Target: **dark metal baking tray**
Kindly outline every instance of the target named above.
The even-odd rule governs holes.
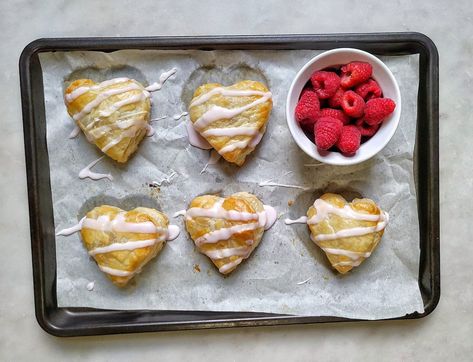
[[[352,34],[188,37],[77,38],[62,38],[38,39],[27,45],[21,55],[19,63],[29,203],[35,304],[36,317],[41,327],[50,334],[58,336],[70,336],[227,327],[355,321],[351,319],[335,317],[301,316],[246,312],[211,312],[156,310],[109,310],[86,308],[58,308],[56,296],[56,260],[54,226],[50,181],[50,172],[46,139],[46,124],[41,63],[38,56],[40,52],[86,50],[108,52],[123,49],[199,49],[203,50],[226,49],[269,49],[273,50],[302,49],[324,50],[340,47],[354,47],[379,55],[392,56],[396,55],[419,54],[419,78],[417,132],[414,169],[416,180],[420,234],[420,258],[419,285],[425,308],[424,313],[414,313],[395,319],[411,319],[425,317],[435,309],[440,297],[439,210],[439,158],[438,99],[439,85],[438,52],[433,42],[425,35],[418,33],[386,33],[356,34]]]

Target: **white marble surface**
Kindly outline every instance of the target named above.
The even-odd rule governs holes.
[[[11,361],[32,360],[42,361],[67,360],[146,360],[264,360],[407,360],[471,360],[473,349],[473,292],[470,267],[473,252],[469,224],[472,214],[470,193],[472,189],[471,124],[473,120],[470,97],[473,81],[472,7],[469,0],[457,1],[454,6],[445,1],[410,2],[406,0],[385,2],[371,1],[356,5],[354,1],[301,1],[297,2],[244,0],[231,2],[215,1],[123,1],[103,2],[83,1],[1,1],[0,6],[0,107],[2,111],[0,153],[1,158],[0,187],[0,249],[3,255],[0,272],[0,360]],[[375,31],[420,31],[430,36],[438,46],[440,55],[441,225],[442,297],[437,310],[423,321],[359,323],[125,335],[94,338],[57,339],[43,332],[35,321],[33,305],[31,260],[19,85],[18,60],[21,51],[28,42],[40,37],[69,36],[91,36],[302,33],[369,32]]]

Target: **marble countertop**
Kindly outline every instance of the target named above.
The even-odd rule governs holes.
[[[0,210],[0,248],[4,259],[0,267],[0,360],[10,361],[35,360],[92,360],[96,361],[141,359],[146,360],[249,360],[372,360],[470,360],[473,349],[473,291],[470,267],[473,250],[468,224],[473,216],[470,193],[473,185],[473,159],[470,155],[472,114],[470,94],[473,83],[473,8],[468,0],[456,1],[455,5],[442,1],[409,2],[404,0],[387,2],[371,1],[357,3],[350,1],[314,2],[309,0],[289,3],[281,0],[270,2],[245,0],[229,2],[211,1],[158,1],[154,0],[101,2],[91,1],[25,1],[5,1],[0,3],[0,36],[2,47],[0,54],[0,99],[2,135],[0,145],[0,200],[4,206]],[[440,171],[442,294],[438,308],[424,320],[316,325],[158,333],[63,339],[50,336],[38,326],[34,314],[32,276],[27,197],[18,68],[19,55],[26,44],[41,37],[250,34],[295,33],[376,32],[379,31],[419,31],[429,36],[437,45],[440,55]]]

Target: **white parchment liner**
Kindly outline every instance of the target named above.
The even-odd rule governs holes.
[[[58,305],[122,309],[155,309],[233,311],[251,311],[373,319],[397,317],[416,311],[423,312],[423,305],[418,284],[419,254],[419,234],[413,169],[418,81],[418,56],[381,57],[391,70],[399,83],[403,103],[399,128],[388,146],[372,160],[350,167],[336,167],[317,164],[299,149],[290,136],[284,113],[285,99],[290,84],[297,71],[311,58],[320,52],[310,50],[288,51],[150,51],[129,50],[110,53],[92,52],[45,53],[40,56],[43,72],[47,125],[47,139],[56,230],[71,226],[93,207],[106,202],[126,209],[141,205],[159,208],[182,228],[181,236],[167,244],[159,256],[150,262],[129,287],[120,290],[111,283],[88,256],[78,234],[56,238]],[[153,93],[152,117],[170,116],[154,123],[155,135],[144,140],[135,156],[125,165],[119,165],[107,157],[94,168],[98,172],[112,173],[114,181],[80,180],[77,175],[82,168],[102,154],[98,149],[87,142],[83,134],[72,140],[67,138],[74,126],[63,103],[63,92],[68,81],[84,77],[100,81],[119,76],[134,78],[147,85],[157,80],[160,74],[174,67],[178,69],[176,75],[167,81],[161,91]],[[265,137],[241,169],[222,160],[201,173],[210,153],[188,145],[185,127],[186,117],[174,121],[172,116],[184,112],[194,90],[202,83],[216,81],[228,85],[243,78],[265,81],[273,94],[274,106]],[[172,219],[173,212],[185,208],[194,196],[221,191],[225,194],[248,190],[276,208],[282,217],[264,236],[262,242],[249,259],[228,277],[222,277],[208,259],[197,252],[184,227],[182,219]],[[390,221],[380,245],[370,258],[348,275],[340,276],[332,271],[322,251],[311,242],[306,225],[284,225],[283,218],[303,216],[315,198],[325,191],[340,192],[349,198],[361,194],[378,202],[390,215]],[[308,190],[274,187],[259,187],[259,183],[270,179],[282,183],[302,186]],[[89,291],[86,284],[95,280],[94,290]],[[162,184],[159,188],[149,186],[154,180]],[[161,181],[174,172],[169,181]]]

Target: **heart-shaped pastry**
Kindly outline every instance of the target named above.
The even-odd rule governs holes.
[[[178,236],[179,230],[176,226],[170,225],[167,216],[154,209],[139,207],[127,212],[117,207],[102,205],[91,210],[80,222],[81,235],[84,245],[99,267],[116,286],[123,287],[153,258],[160,252],[167,240],[171,240]]]
[[[345,274],[354,267],[360,265],[365,259],[369,257],[377,246],[384,232],[385,227],[388,221],[388,214],[380,209],[375,202],[369,199],[355,199],[349,204],[341,195],[328,193],[317,199],[307,212],[307,221],[311,234],[311,238],[325,253],[331,264],[338,272]]]
[[[245,158],[253,151],[264,135],[272,107],[272,95],[263,83],[249,80],[245,80],[224,88],[221,84],[214,83],[204,84],[197,89],[189,106],[189,113],[194,129],[209,142],[212,147],[226,160],[240,166],[245,162]]]
[[[233,271],[242,261],[250,256],[260,242],[265,230],[272,226],[276,219],[276,212],[272,207],[264,205],[256,196],[246,192],[240,192],[225,198],[213,195],[206,195],[197,197],[190,203],[189,208],[185,213],[185,219],[186,228],[198,249],[203,254],[209,257],[222,274],[227,274]]]
[[[85,134],[88,140],[102,150],[106,155],[119,162],[124,163],[136,151],[139,144],[146,134],[149,126],[150,112],[150,93],[138,82],[132,79],[124,78],[116,78],[97,84],[89,79],[82,79],[72,82],[65,92],[64,99],[69,114]]]

